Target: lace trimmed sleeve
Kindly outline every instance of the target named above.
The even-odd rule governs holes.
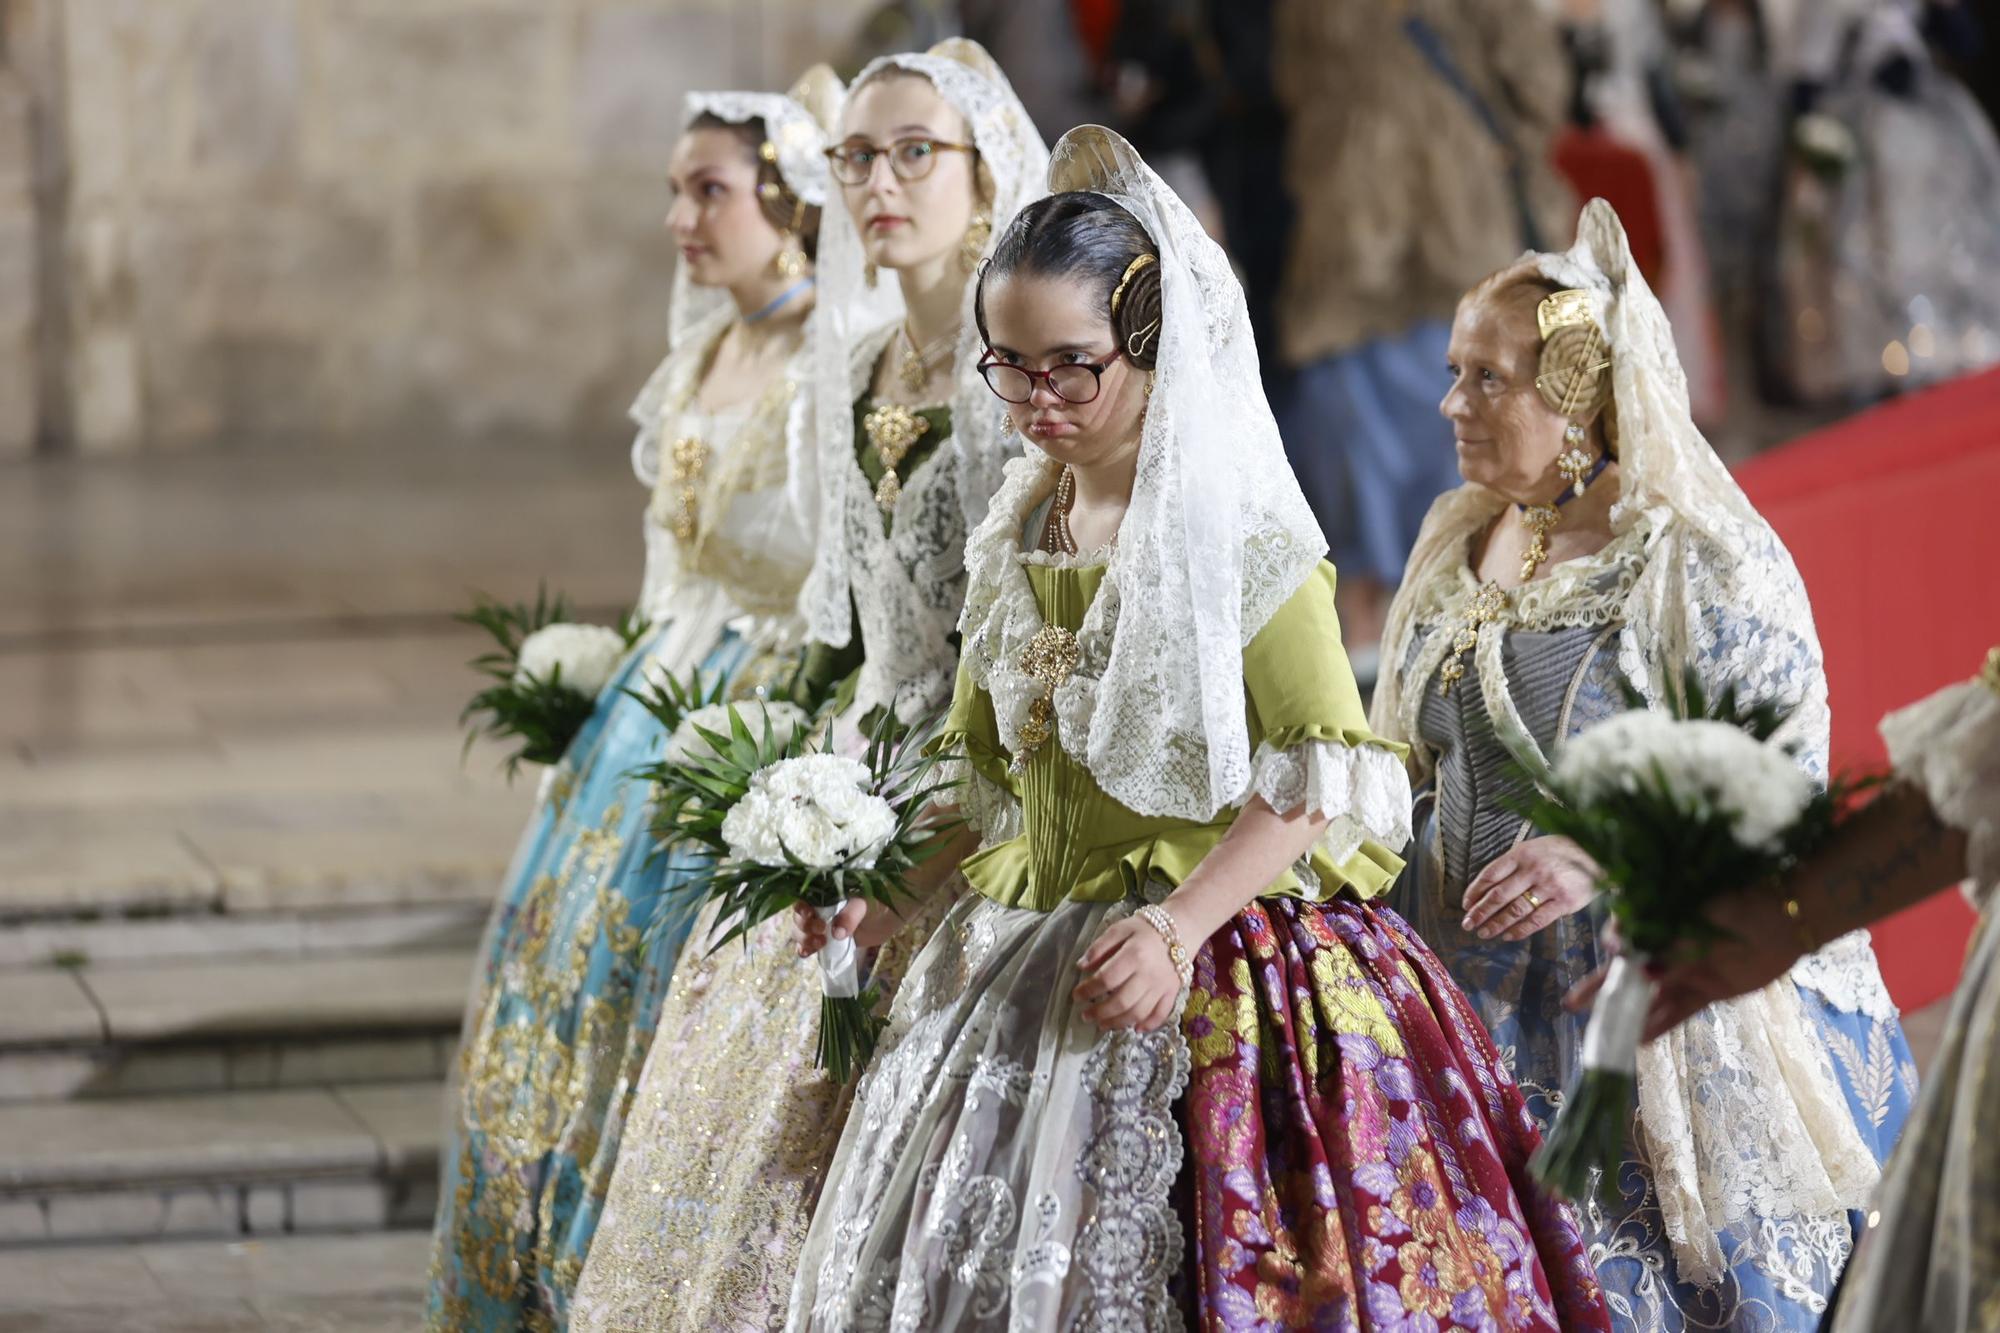
[[[1333,568],[1323,563],[1245,647],[1244,678],[1256,724],[1248,795],[1258,796],[1282,814],[1303,808],[1330,821],[1317,846],[1337,864],[1348,861],[1367,841],[1398,854],[1411,839],[1411,790],[1405,762],[1405,747],[1381,740],[1370,728],[1341,643],[1333,599]]]
[[[1317,844],[1336,864],[1348,860],[1369,840],[1399,853],[1411,840],[1412,793],[1404,760],[1396,749],[1370,739],[1358,743],[1305,737],[1292,744],[1276,745],[1267,737],[1253,756],[1251,792],[1282,814],[1304,807],[1312,814],[1330,820]]]
[[[1980,678],[1951,686],[1882,720],[1880,728],[1897,775],[1921,789],[1942,821],[1968,836],[1968,897],[1982,912],[1992,905],[1996,883],[2000,883],[2000,648],[1994,649]]]

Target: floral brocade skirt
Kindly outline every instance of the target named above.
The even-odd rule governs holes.
[[[657,758],[666,741],[656,720],[623,691],[637,688],[660,630],[630,655],[567,752],[527,829],[488,928],[462,1038],[457,1077],[448,1093],[439,1204],[431,1257],[427,1327],[452,1333],[559,1329],[595,1228],[637,1075],[693,913],[677,910],[667,889],[696,871],[698,863],[656,856],[647,824],[647,791],[627,773]],[[748,656],[744,641],[727,632],[699,664],[704,673],[736,672]]]
[[[956,905],[913,966],[894,1010],[890,1042],[863,1080],[802,1257],[789,1326],[799,1331],[1161,1329],[1508,1330],[1609,1328],[1574,1216],[1531,1190],[1525,1164],[1538,1138],[1498,1056],[1439,964],[1392,913],[1346,900],[1318,906],[1282,898],[1255,902],[1201,948],[1182,1025],[1159,1032],[1099,1031],[1075,1014],[1076,960],[1104,926],[1139,905],[1066,902],[1044,914],[973,897]]]
[[[685,949],[642,1074],[599,1226],[569,1314],[572,1333],[764,1333],[783,1324],[801,1245],[848,1110],[852,1086],[832,1083],[815,1065],[821,1002],[819,968],[798,956],[790,914],[766,922],[743,940],[710,952],[714,909],[704,910]],[[873,960],[868,980],[889,995],[942,913],[942,904],[882,947]]]

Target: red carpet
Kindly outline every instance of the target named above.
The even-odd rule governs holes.
[[[1833,755],[1836,768],[1877,768],[1884,760],[1876,723],[1883,714],[1975,671],[2000,636],[2000,371],[1993,370],[1895,401],[1757,457],[1736,471],[1741,485],[1787,543],[1806,581],[1827,659],[1833,715]],[[1890,989],[1905,1010],[1929,1004],[1954,986],[1973,916],[1956,894],[1932,899],[1878,927],[1875,942]]]

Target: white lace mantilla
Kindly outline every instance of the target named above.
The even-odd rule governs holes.
[[[1547,763],[1511,697],[1502,647],[1509,629],[1618,623],[1618,669],[1654,710],[1668,708],[1684,671],[1691,665],[1712,693],[1733,686],[1744,699],[1774,702],[1790,714],[1783,736],[1813,778],[1826,779],[1830,723],[1823,661],[1803,583],[1780,539],[1750,505],[1693,425],[1670,326],[1633,262],[1617,215],[1600,200],[1586,208],[1574,250],[1536,257],[1543,273],[1565,287],[1586,290],[1611,352],[1620,437],[1613,541],[1599,555],[1550,568],[1542,579],[1510,594],[1508,612],[1480,630],[1475,651],[1484,701],[1503,742]],[[1841,1211],[1861,1206],[1879,1173],[1848,1110],[1824,1046],[1802,1016],[1797,986],[1808,987],[1841,1008],[1882,1017],[1895,1013],[1864,934],[1837,941],[1770,988],[1712,1008],[1640,1052],[1640,1128],[1656,1171],[1661,1211],[1682,1276],[1703,1285],[1721,1281],[1725,1266],[1714,1237],[1745,1216],[1839,1222]],[[1434,764],[1415,727],[1424,692],[1432,688],[1478,583],[1467,566],[1474,539],[1507,504],[1500,496],[1469,484],[1438,499],[1422,528],[1384,637],[1383,662],[1411,664],[1378,685],[1372,724],[1379,735],[1412,742],[1412,767],[1423,777]],[[1428,637],[1412,662],[1412,643],[1420,632]]]
[[[799,602],[813,639],[835,647],[846,646],[851,630],[851,599],[858,604],[866,574],[848,544],[845,517],[860,511],[854,491],[871,491],[857,481],[854,401],[868,381],[855,368],[865,362],[868,375],[904,312],[896,279],[884,273],[872,286],[865,281],[861,242],[846,208],[830,207],[822,219],[818,267],[821,305],[832,310],[830,329],[814,359],[822,513],[820,550]],[[982,261],[1023,205],[1038,194],[1048,155],[1043,142],[998,65],[975,42],[952,38],[927,52],[890,55],[872,62],[856,77],[855,89],[892,68],[920,75],[966,120],[992,190],[991,229]],[[972,311],[974,284],[966,282],[962,298],[951,400],[952,434],[925,468],[938,488],[924,517],[913,520],[903,512],[913,498],[906,489],[895,524],[933,523],[945,501],[957,507],[955,546],[983,515],[1014,445],[1000,433],[1004,412],[976,370],[981,347]],[[911,681],[928,680],[937,660],[934,648],[907,667],[884,665],[862,685],[880,696],[892,674]],[[879,656],[871,642],[868,657]]]
[[[847,474],[840,535],[852,575],[851,598],[866,650],[850,714],[860,718],[877,707],[893,709],[900,722],[915,724],[941,708],[950,695],[959,659],[951,644],[965,585],[963,516],[958,496],[962,457],[945,441],[905,481],[889,532],[883,532],[883,513],[852,449],[842,461]],[[877,360],[895,332],[885,328],[855,348],[848,410],[869,384]]]
[[[966,612],[961,624],[967,673],[992,701],[999,743],[1010,753],[1018,749],[1020,729],[1042,687],[1019,666],[1029,642],[1046,624],[1024,565],[1076,568],[1104,565],[1107,569],[1077,634],[1079,664],[1054,695],[1057,743],[1116,799],[1124,799],[1099,773],[1097,717],[1105,693],[1104,668],[1120,631],[1115,575],[1120,546],[1114,545],[1086,556],[1054,556],[1020,547],[1022,528],[1053,487],[1057,467],[1040,452],[1011,464],[988,518],[969,544]],[[1245,733],[1245,786],[1237,805],[1255,795],[1283,814],[1305,807],[1331,821],[1318,843],[1337,863],[1352,855],[1366,839],[1399,849],[1411,840],[1411,801],[1408,772],[1392,750],[1316,741],[1281,750],[1262,743],[1252,754]],[[994,821],[994,831],[1018,827],[1018,809],[1005,794],[971,773],[972,806]],[[1114,741],[1143,745],[1143,739],[1113,736]]]

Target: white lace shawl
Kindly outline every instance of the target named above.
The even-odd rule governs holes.
[[[1956,684],[1884,718],[1879,726],[1897,775],[1922,789],[1941,821],[1967,834],[1969,878],[1964,887],[1973,906],[1983,912],[1991,907],[2000,877],[2000,655],[1981,678]]]
[[[1104,772],[1130,760],[1112,748],[1109,765],[1096,719],[1109,685],[1105,675],[1125,631],[1115,594],[1123,539],[1111,549],[1080,557],[1054,557],[1021,548],[1022,529],[1053,489],[1059,468],[1047,455],[1036,449],[1010,463],[987,518],[968,543],[964,659],[969,675],[991,698],[1000,745],[1010,753],[1017,748],[1020,728],[1041,688],[1019,668],[1028,643],[1045,623],[1023,565],[1106,566],[1106,572],[1078,635],[1079,665],[1055,695],[1057,741],[1114,798]],[[1408,773],[1394,752],[1383,747],[1314,740],[1282,749],[1263,742],[1251,754],[1246,730],[1239,740],[1249,775],[1238,805],[1254,794],[1283,814],[1302,808],[1329,821],[1316,845],[1337,864],[1354,854],[1366,839],[1399,850],[1411,840],[1411,802]],[[951,774],[967,784],[962,806],[988,844],[1020,833],[1019,804],[967,764]],[[1239,651],[1236,695],[1238,712],[1245,706]],[[1182,818],[1212,818],[1169,811]],[[1190,803],[1206,798],[1190,791]]]
[[[831,176],[824,154],[828,132],[837,119],[842,101],[842,87],[830,68],[816,65],[786,94],[740,91],[696,91],[685,98],[681,125],[683,130],[704,112],[736,125],[760,118],[777,156],[775,165],[789,190],[806,204],[824,209],[831,198]],[[717,311],[734,312],[728,293],[720,288],[694,286],[684,264],[676,264],[669,310],[669,340],[673,348],[699,334]]]
[[[1224,255],[1187,209],[1121,137],[1090,125],[1063,136],[1049,173],[1052,191],[1092,190],[1108,195],[1133,213],[1159,248],[1163,318],[1152,392],[1145,411],[1134,490],[1103,580],[1078,637],[1082,664],[1055,696],[1059,736],[1109,796],[1139,814],[1204,821],[1244,802],[1254,783],[1242,670],[1243,648],[1320,562],[1326,544],[1289,468],[1262,388],[1242,291]],[[962,652],[972,679],[993,697],[1003,739],[1012,742],[1031,694],[1019,658],[1041,619],[1014,560],[1020,524],[1047,484],[1052,464],[1039,450],[1010,467],[1002,495],[970,541]]]
[[[1510,596],[1510,612],[1480,629],[1475,653],[1485,702],[1502,737],[1529,754],[1540,754],[1508,689],[1501,646],[1509,629],[1616,623],[1619,669],[1653,708],[1667,707],[1685,666],[1693,664],[1711,690],[1733,682],[1747,698],[1773,701],[1792,711],[1786,734],[1815,778],[1827,775],[1829,721],[1824,665],[1803,583],[1781,540],[1750,504],[1694,426],[1667,319],[1632,261],[1622,226],[1610,206],[1595,199],[1586,208],[1571,252],[1533,256],[1551,280],[1592,293],[1595,314],[1611,348],[1620,440],[1620,500],[1612,510],[1613,541],[1596,556],[1560,565]],[[1701,1286],[1720,1281],[1728,1268],[1715,1239],[1725,1226],[1748,1218],[1832,1217],[1863,1204],[1880,1172],[1853,1122],[1825,1048],[1799,1003],[1795,981],[1845,1009],[1888,1019],[1895,1015],[1864,933],[1856,933],[1801,962],[1789,979],[1705,1011],[1673,1033],[1642,1048],[1638,1073],[1641,1131],[1681,1276]],[[1389,618],[1371,723],[1380,736],[1412,742],[1412,770],[1427,777],[1435,760],[1417,736],[1415,718],[1476,584],[1467,566],[1472,541],[1507,501],[1469,484],[1441,497],[1427,517]],[[1414,638],[1425,627],[1437,630],[1405,671]]]
[[[800,603],[812,639],[836,647],[847,645],[852,629],[851,595],[857,558],[847,539],[850,495],[861,475],[855,465],[853,351],[863,338],[902,317],[893,277],[883,274],[874,290],[864,284],[862,250],[852,219],[837,199],[822,218],[819,268],[821,308],[829,311],[829,336],[822,340],[814,368],[822,511],[821,542]],[[997,64],[974,42],[954,38],[927,52],[884,56],[867,65],[854,83],[856,88],[887,68],[922,74],[966,121],[994,188],[987,254],[1021,207],[1039,193],[1048,150]],[[978,335],[971,309],[974,285],[966,282],[955,361],[951,437],[921,471],[937,473],[933,485],[948,486],[962,525],[958,539],[983,516],[1011,448],[1000,432],[1003,410],[977,373]],[[883,658],[878,671],[892,671],[904,645],[869,643],[869,655]],[[951,582],[955,591],[960,571],[952,571]]]

